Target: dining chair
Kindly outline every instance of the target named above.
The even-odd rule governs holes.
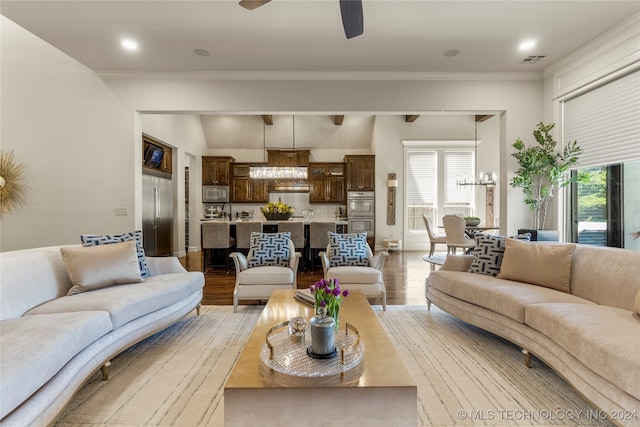
[[[475,240],[467,236],[465,232],[466,226],[466,221],[462,216],[456,215],[446,215],[442,218],[446,236],[446,243],[448,249],[447,254],[456,254],[457,248],[461,248],[468,253],[475,247]]]
[[[446,235],[439,235],[435,233],[430,220],[426,214],[422,214],[426,230],[429,238],[430,246],[429,257],[433,256],[435,249],[437,244],[442,244],[447,245]]]
[[[210,222],[203,222],[201,232],[201,244],[203,252],[203,266],[202,271],[205,272],[210,260],[212,250],[220,249],[224,249],[225,251],[224,263],[226,272],[228,273],[229,257],[229,248],[232,248],[235,244],[236,240],[230,235],[230,226],[229,222],[223,221],[212,221]]]

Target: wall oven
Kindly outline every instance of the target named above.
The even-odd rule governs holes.
[[[359,233],[366,232],[368,237],[374,236],[374,230],[375,220],[372,218],[348,218],[348,229],[349,233]]]
[[[364,191],[363,192],[357,191],[350,191],[347,196],[347,216],[349,219],[354,218],[371,218],[375,217],[375,203],[374,192]]]
[[[366,232],[368,240],[373,238],[375,234],[375,193],[371,191],[351,191],[347,193],[347,207],[348,227],[349,233],[357,233]]]

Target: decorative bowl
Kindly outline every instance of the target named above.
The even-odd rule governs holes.
[[[466,226],[475,226],[479,225],[481,220],[478,218],[465,218]]]
[[[263,213],[263,214],[268,221],[279,220],[287,220],[293,215],[290,213]]]

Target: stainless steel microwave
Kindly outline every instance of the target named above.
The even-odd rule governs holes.
[[[203,186],[202,203],[218,203],[229,202],[229,186],[217,185],[211,186]]]

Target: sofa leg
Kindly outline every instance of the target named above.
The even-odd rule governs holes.
[[[107,381],[109,378],[109,374],[111,363],[112,362],[108,361],[101,367],[102,377],[103,381]]]
[[[431,305],[432,304],[430,300],[427,299],[427,310],[430,311]]]
[[[196,307],[196,312],[198,316],[200,315],[201,311],[201,303],[199,303]]]
[[[528,350],[524,349],[522,349],[522,353],[524,356],[524,361],[525,365],[527,368],[531,368],[531,355]]]

